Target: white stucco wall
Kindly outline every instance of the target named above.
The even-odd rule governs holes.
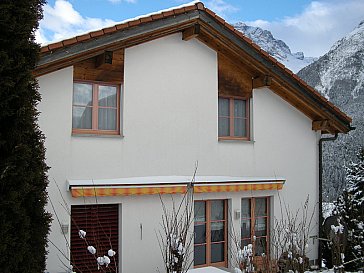
[[[286,177],[286,183],[279,196],[293,209],[301,207],[308,194],[312,204],[318,201],[317,185],[318,177],[318,134],[311,130],[311,121],[300,112],[266,88],[254,90],[252,104],[252,127],[254,134],[254,141],[218,141],[217,111],[218,107],[217,53],[195,39],[186,42],[182,41],[180,33],[125,49],[125,74],[122,98],[122,119],[123,137],[72,136],[72,66],[38,78],[43,101],[38,105],[41,112],[39,124],[46,136],[47,162],[50,167],[49,176],[50,181],[49,194],[62,223],[69,223],[70,219],[60,205],[62,201],[54,182],[57,182],[67,202],[71,204],[95,203],[94,199],[72,198],[67,190],[66,179],[100,179],[163,175],[192,175],[196,161],[198,161],[198,175],[251,176]],[[161,220],[160,202],[157,196],[99,198],[98,203],[119,203],[121,207],[121,273],[152,272],[158,267],[162,271],[161,258],[155,232]],[[231,201],[231,210],[240,209],[240,198],[253,195],[274,196],[274,211],[278,211],[277,192],[252,192],[204,194],[196,195],[196,199],[226,198]],[[53,221],[50,240],[66,252],[67,247],[63,236],[57,221]],[[64,272],[54,247],[50,246],[48,272]],[[140,236],[140,224],[143,224],[143,240]],[[239,231],[239,220],[234,220],[234,224]]]

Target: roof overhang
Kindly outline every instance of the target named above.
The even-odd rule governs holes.
[[[48,73],[52,71],[72,65],[76,62],[84,60],[102,54],[106,49],[113,50],[132,46],[155,39],[169,35],[173,33],[179,32],[193,25],[200,15],[200,11],[196,10],[182,14],[172,17],[168,17],[161,20],[156,20],[133,27],[128,27],[119,31],[114,32],[110,34],[97,37],[73,44],[73,45],[62,47],[53,51],[51,45],[49,51],[41,55],[41,57],[34,72],[36,76]]]
[[[296,75],[230,25],[210,10],[204,7],[201,2],[195,5],[166,12],[139,19],[79,36],[43,47],[41,51],[41,58],[33,74],[38,76],[70,66],[77,62],[103,54],[105,50],[115,50],[132,46],[178,32],[191,33],[187,40],[195,37],[221,53],[229,55],[245,66],[251,75],[254,83],[252,88],[259,88],[267,85],[265,78],[269,78],[269,88],[306,115],[312,120],[312,129],[324,133],[348,133],[351,129],[351,118],[341,111]],[[198,25],[198,33],[196,33],[196,25]]]

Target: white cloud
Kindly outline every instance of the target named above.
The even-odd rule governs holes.
[[[261,27],[270,30],[276,38],[281,39],[288,44],[293,51],[303,51],[306,56],[320,56],[326,53],[335,42],[344,36],[356,27],[360,21],[364,20],[364,1],[360,0],[322,0],[320,1],[314,1],[301,13],[295,16],[285,18],[281,20],[269,22],[270,21],[259,20],[252,22],[247,22],[247,24]]]
[[[36,33],[36,38],[37,42],[42,43],[47,43],[72,37],[79,34],[102,28],[108,26],[116,24],[114,21],[106,19],[84,17],[77,11],[73,7],[71,3],[66,0],[56,0],[56,1],[53,7],[48,4],[44,6],[44,18],[40,22],[40,26]]]
[[[222,0],[210,0],[205,3],[207,7],[220,16],[224,18],[227,18],[227,13],[235,12],[239,9],[235,7],[230,4],[229,4]]]
[[[41,27],[39,28],[35,31],[35,40],[37,43],[44,44],[48,42],[48,40],[45,36],[43,29]]]

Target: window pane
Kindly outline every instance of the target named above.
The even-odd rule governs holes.
[[[224,261],[224,243],[219,243],[217,244],[212,244],[211,247],[211,263],[214,263]]]
[[[240,118],[234,118],[234,136],[242,137],[246,136],[246,119]]]
[[[225,118],[219,117],[218,131],[219,136],[229,136],[230,134],[230,120],[229,118]]]
[[[112,86],[103,86],[99,85],[98,100],[99,98],[98,105],[101,106],[116,107],[117,103],[117,91],[116,87]]]
[[[230,116],[230,110],[229,103],[229,99],[221,98],[219,98],[218,101],[218,113],[219,117],[222,116]]]
[[[267,243],[266,242],[266,237],[260,237],[262,238],[257,238],[255,242],[255,255],[258,256],[262,255],[262,253],[268,254],[266,252]]]
[[[251,240],[249,239],[245,240],[242,240],[241,246],[242,250],[244,246],[249,246],[247,245],[251,244]]]
[[[224,236],[224,222],[211,222],[211,240],[212,242],[216,242],[225,241]]]
[[[267,198],[256,198],[255,201],[255,215],[258,216],[266,216],[267,214]]]
[[[82,129],[91,129],[92,127],[92,107],[83,107],[73,106],[72,119],[72,126],[73,128]]]
[[[241,225],[241,237],[244,238],[250,238],[251,234],[251,220],[249,219],[244,219],[246,220],[242,220]]]
[[[204,224],[195,224],[194,227],[194,244],[198,244],[205,243],[206,241],[206,225]]]
[[[206,246],[204,245],[200,246],[195,246],[194,249],[194,264],[195,266],[200,265],[206,264]]]
[[[241,217],[244,218],[250,218],[251,216],[251,200],[249,199],[242,199],[241,202]]]
[[[224,200],[214,200],[212,201],[211,202],[211,220],[224,220]]]
[[[206,221],[205,214],[205,202],[195,202],[194,205],[194,221],[197,222],[204,222]]]
[[[234,102],[234,117],[245,117],[246,115],[246,101],[244,100],[239,100],[235,99]]]
[[[268,234],[266,234],[267,226],[267,219],[265,218],[256,218],[255,221],[255,236],[259,237],[260,236],[264,236]]]
[[[92,106],[92,86],[91,84],[79,83],[74,83],[73,100],[73,105],[82,105],[87,106],[85,105]]]
[[[103,130],[116,130],[117,126],[116,121],[117,110],[116,109],[104,108],[99,108],[98,111],[98,129]]]

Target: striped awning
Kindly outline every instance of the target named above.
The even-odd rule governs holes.
[[[98,197],[115,196],[144,195],[165,194],[181,194],[186,192],[189,185],[191,185],[191,181],[189,177],[174,176],[172,177],[143,177],[122,179],[102,180],[69,180],[69,187],[72,197],[91,197],[100,196]],[[192,183],[195,193],[229,192],[250,191],[281,190],[285,181],[283,178],[268,178],[224,177],[196,177]]]
[[[281,183],[276,182],[278,183],[271,182],[273,183],[248,183],[238,184],[214,185],[195,185],[194,188],[194,192],[197,193],[223,192],[231,192],[246,191],[267,190],[281,190],[283,187],[283,182]]]
[[[111,187],[113,186],[107,187],[72,187],[71,190],[72,197],[86,197],[101,196],[99,197],[106,196],[119,196],[138,195],[142,195],[165,194],[170,194],[185,193],[187,189],[187,185],[180,185],[176,186],[156,187],[145,186],[135,187]]]

